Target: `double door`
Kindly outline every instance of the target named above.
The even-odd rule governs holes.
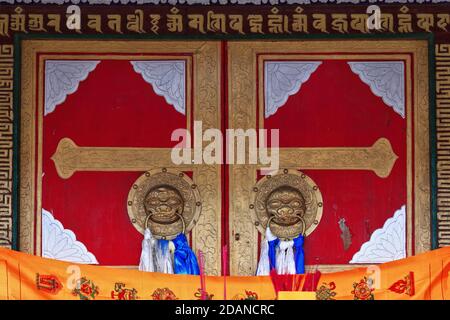
[[[261,187],[268,178],[262,167],[275,166],[281,170],[270,175],[299,175],[317,194],[314,214],[309,222],[305,246],[306,264],[328,271],[348,268],[360,264],[385,262],[428,250],[430,246],[428,127],[428,100],[419,98],[428,96],[428,84],[418,81],[428,77],[427,43],[420,41],[198,41],[150,41],[28,40],[23,43],[21,126],[20,246],[22,251],[73,261],[135,267],[139,260],[142,236],[129,214],[127,199],[136,181],[149,170],[165,169],[186,174],[197,187],[201,203],[201,212],[189,232],[189,240],[195,251],[203,250],[207,274],[253,275],[256,271],[261,241],[267,221],[260,217],[268,209]],[[181,128],[190,131],[193,146],[202,145],[200,153],[210,152],[212,139],[208,129],[217,129],[223,142],[212,154],[221,153],[217,161],[175,164],[171,155],[178,142],[173,133]],[[230,158],[229,129],[234,129],[234,157]],[[262,151],[273,146],[271,157],[264,162]],[[245,135],[246,148],[239,144],[238,131]],[[202,139],[194,142],[199,127]],[[256,210],[257,200],[264,204]]]

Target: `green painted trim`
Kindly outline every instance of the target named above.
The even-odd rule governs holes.
[[[429,46],[428,50],[429,58],[429,135],[430,165],[430,200],[431,220],[430,218],[431,226],[431,249],[438,249],[438,234],[437,211],[437,142],[436,113],[436,97],[435,62],[435,47],[434,36],[431,36],[429,42]]]
[[[238,40],[242,41],[255,40],[299,40],[303,39],[308,40],[345,39],[365,39],[370,40],[397,39],[428,40],[429,68],[429,83],[430,155],[430,178],[431,188],[430,192],[431,216],[431,243],[432,249],[437,248],[437,203],[436,138],[436,121],[435,88],[434,34],[430,33],[410,33],[406,34],[303,34],[299,35],[295,34],[285,35],[268,34],[248,35],[181,35],[177,34],[169,35],[140,34],[120,35],[94,34],[14,34],[14,111],[13,164],[14,168],[13,173],[13,243],[14,250],[19,248],[18,240],[19,224],[19,169],[20,161],[19,157],[20,143],[20,89],[21,47],[21,41],[29,39],[40,39],[45,40],[56,39],[81,39],[104,40],[205,40]]]
[[[21,46],[15,35],[14,40],[14,62],[13,73],[14,79],[13,83],[14,87],[13,96],[13,155],[12,200],[12,219],[13,223],[12,238],[12,250],[19,250],[19,235],[20,217],[19,213],[20,203],[20,191],[19,187],[20,181],[20,103],[21,95],[20,97],[21,73]]]

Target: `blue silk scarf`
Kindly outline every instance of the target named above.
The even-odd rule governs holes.
[[[303,235],[299,235],[298,237],[293,239],[294,243],[294,248],[295,250],[294,255],[296,271],[296,274],[305,274],[304,255],[303,245],[304,243],[304,237]]]
[[[180,233],[173,241],[175,247],[174,256],[174,274],[184,274],[199,275],[199,267],[197,259],[194,253],[188,244],[187,239],[184,233]]]
[[[276,248],[278,245],[280,240],[277,237],[276,239],[269,241],[268,242],[268,252],[269,258],[270,270],[275,269],[276,269]]]

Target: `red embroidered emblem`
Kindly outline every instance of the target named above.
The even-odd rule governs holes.
[[[174,293],[173,291],[172,291],[168,288],[158,288],[153,292],[152,297],[153,300],[178,300],[178,299]]]
[[[258,294],[255,292],[250,291],[246,290],[245,289],[246,299],[244,300],[258,300]]]
[[[115,287],[114,291],[111,291],[111,298],[115,300],[138,300],[137,291],[135,288],[129,289],[130,288],[125,288],[125,284],[123,283],[115,283]]]
[[[336,296],[336,292],[334,292],[336,286],[334,282],[329,282],[331,283],[324,283],[317,289],[316,294],[316,300],[335,300],[334,297]]]
[[[399,280],[392,284],[389,288],[389,290],[394,292],[400,294],[406,293],[407,295],[412,296],[415,294],[414,277],[414,273],[413,272],[409,272],[409,274],[404,277],[404,279]]]
[[[196,300],[201,300],[202,296],[201,292],[201,288],[198,288],[197,292],[194,293],[194,296],[198,299]],[[208,292],[205,292],[206,298],[206,300],[213,300],[214,294],[208,294]]]
[[[245,295],[243,294],[238,294],[236,295],[231,299],[236,300],[258,300],[258,294],[255,292],[247,290],[245,290]]]
[[[38,272],[36,275],[36,285],[37,289],[46,292],[50,294],[56,295],[62,288],[63,287],[61,283],[57,277],[53,275],[40,275]]]
[[[99,293],[99,287],[95,285],[93,281],[88,279],[84,277],[83,277],[77,281],[75,289],[72,290],[72,295],[77,296],[82,300],[94,300]]]
[[[354,295],[354,300],[374,300],[374,296],[373,292],[375,290],[370,286],[372,285],[371,280],[366,277],[364,277],[364,278],[359,281],[361,282],[354,283],[353,286],[354,290],[350,292]]]

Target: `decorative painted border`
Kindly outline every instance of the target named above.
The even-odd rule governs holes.
[[[310,10],[297,5],[259,6],[253,5],[236,6],[241,9],[239,14],[233,14],[234,9],[226,6],[212,5],[208,12],[201,6],[184,6],[180,8],[169,5],[161,6],[155,10],[155,6],[147,5],[135,6],[132,14],[127,9],[133,7],[117,6],[117,13],[101,11],[102,5],[84,5],[81,14],[80,30],[74,32],[65,22],[67,5],[53,6],[53,10],[43,12],[35,5],[3,5],[0,14],[0,38],[9,38],[21,34],[62,34],[77,37],[88,34],[107,35],[121,37],[124,33],[131,36],[146,34],[158,36],[166,35],[170,37],[185,36],[218,37],[228,39],[233,36],[241,36],[259,38],[274,36],[278,40],[284,37],[290,39],[295,35],[309,36],[335,34],[350,36],[357,34],[369,36],[400,34],[433,33],[442,36],[449,32],[450,14],[445,9],[445,5],[436,5],[431,8],[433,12],[423,11],[421,5],[398,5],[382,6],[381,21],[381,28],[375,32],[369,30],[365,22],[370,16],[366,11],[367,5],[353,5],[356,11],[346,12],[339,9],[335,11],[326,10],[317,12],[315,7]]]
[[[436,227],[437,237],[437,247],[450,246],[450,44],[437,44],[435,48],[436,65],[436,135],[437,157],[436,161],[437,179],[437,186],[436,190],[437,196],[437,223]]]
[[[387,3],[385,4],[400,3],[398,4],[407,3],[409,4],[414,3],[443,3],[450,2],[450,0],[0,0],[0,3],[10,3],[8,4],[21,3],[28,4],[28,3],[57,4],[89,4],[93,5],[98,4],[156,4],[171,4],[173,5],[178,4],[183,5],[181,4],[194,5],[194,4],[207,5],[217,4],[224,5],[247,4],[262,5],[269,4],[273,5],[282,4],[320,4],[324,3],[335,4],[380,4]]]
[[[13,61],[14,51],[12,44],[0,45],[0,247],[5,247],[10,249],[14,248],[13,241],[14,228],[13,225],[12,195],[13,175],[13,88],[13,78],[14,68]]]

